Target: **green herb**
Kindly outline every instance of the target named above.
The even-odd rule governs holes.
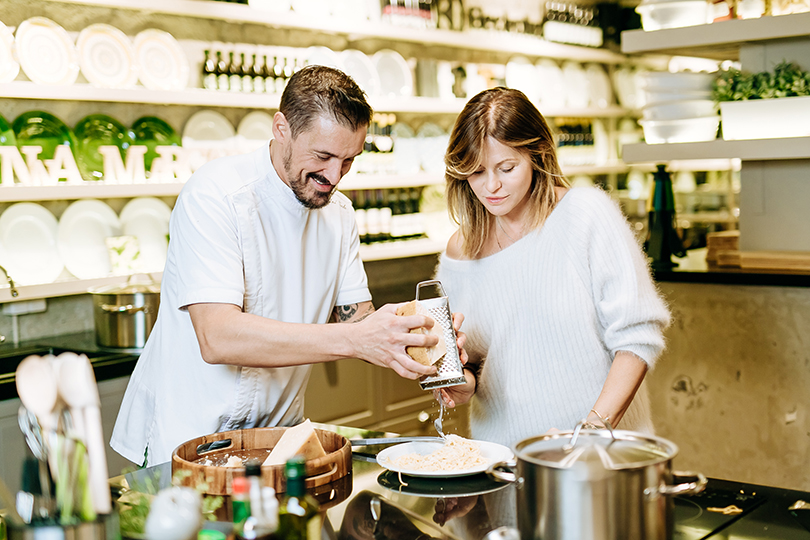
[[[766,71],[751,74],[732,67],[721,72],[713,85],[713,99],[718,102],[727,101],[738,101],[758,99],[771,99],[784,97],[803,96],[810,96],[810,72],[804,71],[795,64],[784,61],[774,67],[773,73]]]

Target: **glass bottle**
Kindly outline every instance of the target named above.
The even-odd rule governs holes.
[[[211,50],[205,50],[205,56],[202,68],[202,76],[203,88],[211,90],[217,90],[216,62],[211,54]]]
[[[252,87],[254,93],[264,93],[265,89],[264,66],[259,63],[257,59],[257,55],[253,53],[252,60],[252,67],[251,71],[252,77]],[[264,58],[266,64],[266,55]]]
[[[284,74],[284,70],[283,59],[278,56],[274,57],[273,70],[274,89],[275,93],[280,94],[282,93],[286,82]]]
[[[289,459],[285,465],[286,487],[286,493],[279,510],[279,523],[278,536],[287,540],[321,540],[321,518],[318,508],[318,504],[311,496],[306,493],[305,484],[305,462],[303,456],[296,456]]]
[[[649,221],[647,237],[643,247],[651,261],[652,270],[668,270],[679,265],[670,259],[673,254],[682,258],[686,254],[680,238],[675,227],[675,203],[670,174],[665,169],[665,165],[658,165],[657,170],[654,174],[654,190],[652,196],[648,201],[648,217]]]
[[[357,223],[358,233],[361,243],[368,243],[367,218],[365,191],[361,190],[356,193],[357,195],[354,203],[354,208],[356,223]]]
[[[234,59],[234,53],[232,50],[229,54],[228,73],[229,90],[232,92],[237,92],[241,91],[241,71],[239,66]]]
[[[240,65],[241,81],[241,92],[253,92],[253,83],[252,64],[250,65],[246,62],[245,57],[245,53],[240,53],[241,61]],[[254,62],[255,60],[255,54],[254,56]]]
[[[232,481],[232,487],[231,500],[233,521],[235,528],[240,529],[244,523],[251,514],[249,495],[249,483],[246,477],[234,477]]]
[[[225,60],[222,56],[222,51],[217,51],[216,75],[217,77],[217,90],[229,90],[229,78],[227,62]]]
[[[262,74],[264,81],[264,92],[270,94],[274,93],[275,89],[274,82],[274,75],[272,65],[269,65],[267,61],[267,55],[263,55]]]

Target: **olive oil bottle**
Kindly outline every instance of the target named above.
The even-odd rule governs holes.
[[[285,466],[286,486],[286,494],[279,508],[279,527],[276,535],[287,540],[321,540],[321,517],[319,513],[318,504],[311,496],[306,493],[305,482],[305,462],[302,456],[294,456],[287,461]]]

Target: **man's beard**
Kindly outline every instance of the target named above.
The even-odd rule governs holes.
[[[309,209],[318,209],[327,205],[331,198],[334,188],[329,193],[324,193],[314,190],[308,196],[307,187],[310,179],[318,180],[328,183],[326,178],[316,173],[308,173],[303,179],[295,173],[292,168],[292,148],[289,146],[283,158],[284,169],[291,188],[298,201],[305,207]]]

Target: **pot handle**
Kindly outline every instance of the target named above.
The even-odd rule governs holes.
[[[108,304],[104,304],[100,306],[102,310],[106,312],[117,313],[133,313],[142,312],[148,314],[150,310],[148,306],[119,305]]]
[[[707,478],[701,472],[676,471],[672,471],[673,476],[690,477],[697,477],[696,481],[673,485],[669,485],[663,482],[657,487],[652,487],[644,489],[644,495],[649,499],[655,499],[662,495],[668,496],[696,494],[702,492],[707,484]]]
[[[517,477],[515,473],[510,471],[512,471],[517,465],[515,461],[500,461],[492,464],[486,469],[486,474],[494,478],[495,480],[506,483],[513,483],[517,481]],[[510,472],[505,472],[499,469],[508,469]]]

